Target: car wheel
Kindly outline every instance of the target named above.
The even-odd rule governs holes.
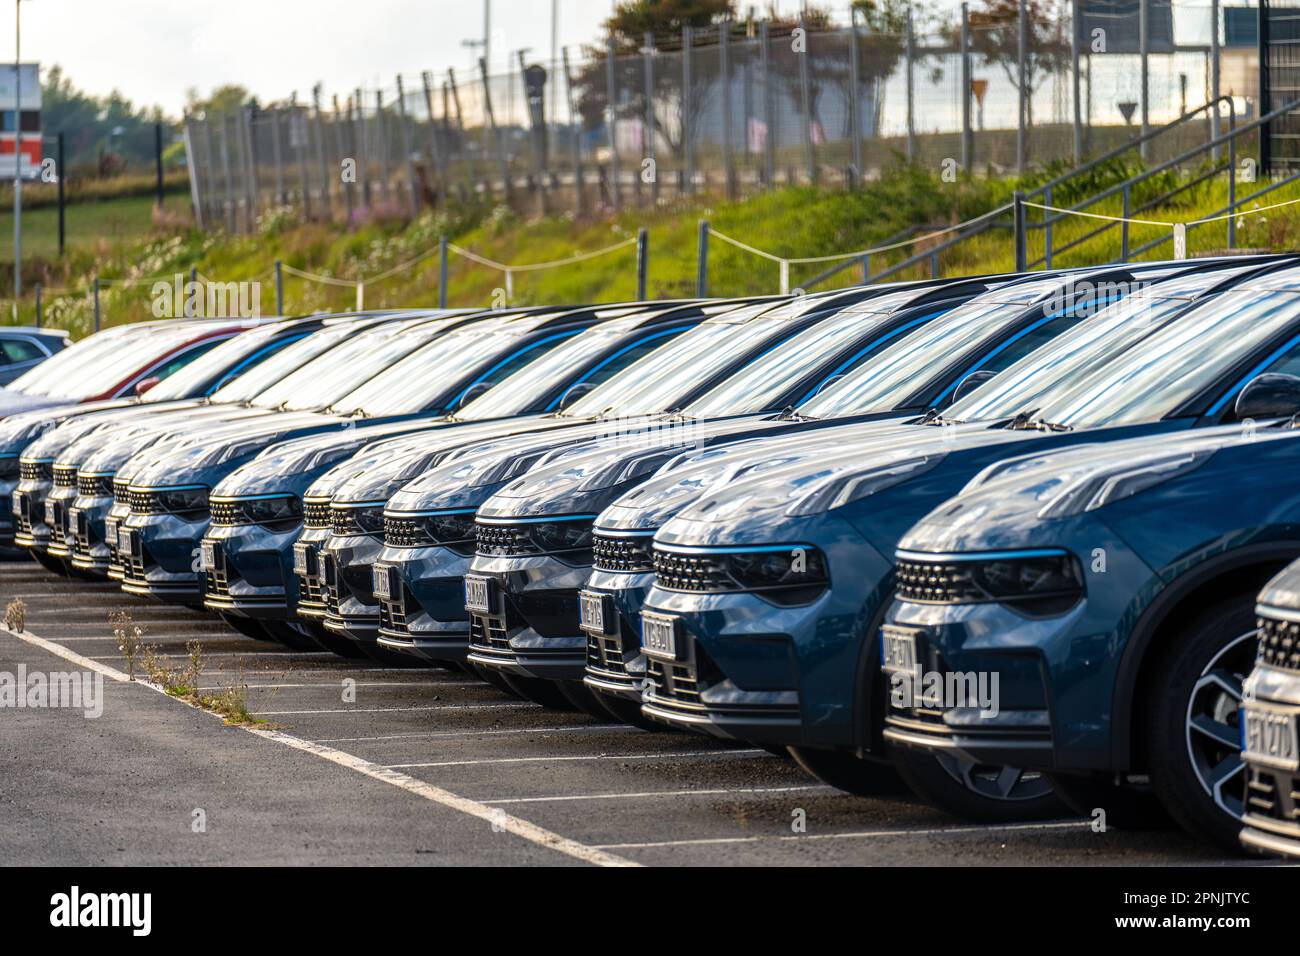
[[[1162,804],[1149,789],[1116,785],[1100,779],[1059,774],[1047,774],[1057,796],[1074,812],[1085,818],[1093,818],[1097,810],[1104,811],[1105,826],[1126,830],[1165,829],[1174,823]]]
[[[599,698],[580,681],[563,680],[555,682],[559,687],[560,691],[577,709],[599,721],[606,723],[612,722],[615,718],[603,705]]]
[[[69,569],[60,558],[54,557],[42,551],[31,551],[32,557],[47,570],[53,573],[63,576],[69,576]]]
[[[268,642],[273,640],[257,621],[227,613],[219,613],[219,617],[230,627],[242,635],[258,641]]]
[[[1053,793],[1050,782],[1044,774],[1020,768],[983,764],[945,754],[932,754],[900,746],[894,750],[894,765],[901,777],[916,794],[933,805],[954,815],[971,821],[997,823],[1056,818],[1067,814],[1065,806]]]
[[[803,770],[819,781],[855,796],[872,797],[899,795],[907,790],[898,773],[888,762],[863,759],[850,751],[791,746],[787,752]]]
[[[1238,837],[1243,811],[1243,764],[1240,753],[1239,718],[1243,681],[1252,668],[1257,648],[1253,597],[1243,597],[1210,610],[1176,636],[1162,651],[1144,688],[1149,693],[1144,719],[1153,791],[1176,821],[1193,834],[1237,852],[1242,852]]]
[[[523,698],[550,709],[566,711],[573,711],[579,708],[562,692],[557,682],[502,673],[500,677],[514,693]]]

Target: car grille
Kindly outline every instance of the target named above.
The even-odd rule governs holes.
[[[65,516],[62,502],[52,499],[47,499],[47,517],[53,517],[52,523],[47,523],[50,530],[51,542],[60,544],[65,542]]]
[[[77,479],[78,494],[88,497],[110,497],[114,495],[114,484],[112,476],[79,475]]]
[[[299,573],[298,577],[300,584],[300,607],[312,607],[319,608],[325,606],[324,586],[322,580],[316,573]],[[318,562],[314,561],[312,563],[318,566]]]
[[[734,584],[717,557],[710,555],[681,554],[654,549],[653,560],[657,583],[669,588],[687,591],[718,591],[734,589]]]
[[[1258,662],[1267,666],[1296,671],[1300,671],[1300,623],[1260,617],[1258,621],[1259,633]]]
[[[306,528],[330,528],[332,523],[329,500],[304,500],[304,523]]]
[[[128,493],[128,503],[132,514],[150,514],[161,510],[161,506],[157,500],[157,496],[151,492],[131,490]]]
[[[1288,771],[1248,765],[1247,770],[1248,774],[1245,795],[1247,817],[1258,816],[1283,823],[1295,825],[1296,833],[1300,836],[1300,778]]]
[[[50,481],[53,475],[51,462],[40,462],[20,460],[20,480],[27,481]]]
[[[620,623],[620,633],[613,635],[601,635],[587,634],[587,666],[594,671],[621,676],[627,675],[622,638],[622,629]]]
[[[214,594],[226,596],[230,594],[231,577],[225,558],[224,549],[218,544],[214,544],[212,549],[214,561],[212,567],[206,572],[207,584],[207,589]]]
[[[409,633],[408,622],[408,601],[413,602],[406,587],[402,586],[399,594],[390,599],[379,599],[380,628],[399,633]]]
[[[902,600],[930,603],[967,603],[983,600],[985,596],[969,583],[968,571],[954,564],[899,560],[896,571],[896,596]]]
[[[478,554],[486,556],[506,556],[537,553],[537,549],[522,526],[510,525],[494,525],[478,524],[476,531],[476,545]]]
[[[425,520],[421,518],[401,518],[386,516],[384,521],[385,535],[385,545],[392,547],[405,548],[424,547],[433,544],[433,539],[429,534]]]
[[[607,536],[596,532],[594,539],[594,567],[599,570],[618,572],[648,572],[654,569],[654,561],[651,548],[652,535],[624,536]]]
[[[501,618],[491,618],[475,613],[470,615],[470,632],[469,643],[474,650],[486,651],[509,655],[513,653],[510,647],[506,622]]]
[[[211,521],[212,525],[231,526],[238,524],[238,510],[235,502],[223,501],[212,501],[210,506],[211,512]]]
[[[659,700],[689,707],[700,707],[700,682],[693,666],[686,663],[665,662],[647,658],[647,678],[654,697]]]
[[[76,520],[75,537],[73,544],[73,550],[76,557],[82,558],[88,561],[93,559],[91,551],[94,544],[91,533],[91,526],[88,516],[83,512],[78,512]]]
[[[112,486],[115,502],[119,504],[129,504],[130,499],[129,484],[129,480],[124,478],[114,478]]]
[[[321,553],[320,560],[322,573],[321,582],[322,600],[328,612],[337,616],[340,612],[341,597],[340,593],[341,579],[335,559],[329,553]]]
[[[57,487],[77,487],[77,469],[76,465],[58,464],[53,465],[53,484]]]

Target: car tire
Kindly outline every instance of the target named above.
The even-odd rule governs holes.
[[[304,625],[293,622],[273,620],[259,620],[254,623],[262,628],[268,638],[284,645],[293,650],[312,653],[321,651],[322,647]]]
[[[269,643],[272,639],[266,631],[257,621],[232,614],[221,612],[219,616],[227,625],[240,634],[255,640]]]
[[[501,673],[500,677],[515,694],[525,699],[549,709],[565,711],[574,711],[579,709],[561,690],[557,682]]]
[[[972,822],[1003,823],[1059,818],[1068,815],[1068,809],[1053,792],[1045,776],[1015,768],[973,764],[945,755],[936,755],[906,747],[897,747],[893,753],[893,765],[914,793],[931,804],[953,815]]]
[[[70,575],[69,569],[62,559],[55,557],[41,551],[33,551],[29,552],[38,563],[47,570],[53,573],[66,577]]]
[[[1175,821],[1192,834],[1239,854],[1243,852],[1239,841],[1243,767],[1239,750],[1238,713],[1241,701],[1241,682],[1252,667],[1257,645],[1254,595],[1245,595],[1207,610],[1162,647],[1144,684],[1148,699],[1141,716],[1153,790]]]
[[[1150,790],[1118,785],[1097,778],[1048,773],[1048,777],[1058,797],[1073,811],[1081,817],[1092,819],[1098,809],[1105,811],[1104,821],[1106,826],[1124,830],[1144,830],[1167,829],[1175,824],[1161,802]]]
[[[563,680],[555,682],[564,696],[580,711],[601,722],[608,723],[615,721],[614,717],[595,694],[580,681]]]
[[[792,746],[787,748],[789,756],[810,776],[841,791],[857,796],[866,797],[897,796],[908,790],[896,769],[887,762],[860,758],[851,751]]]

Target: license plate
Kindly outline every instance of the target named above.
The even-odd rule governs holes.
[[[20,492],[14,492],[12,499],[11,506],[12,513],[19,518],[24,517],[25,496]]]
[[[672,617],[642,611],[642,650],[648,656],[674,661],[678,659],[678,631],[679,619]]]
[[[58,518],[57,505],[54,501],[46,500],[44,509],[45,515],[45,523],[52,528],[56,527],[59,523]]]
[[[309,569],[312,565],[311,556],[311,546],[307,544],[295,544],[293,550],[293,567],[294,573],[303,576],[307,576],[312,573]]]
[[[392,599],[394,589],[391,581],[393,568],[385,565],[375,565],[372,569],[374,595],[378,598],[387,601]]]
[[[915,674],[917,657],[916,638],[913,632],[884,625],[882,629],[882,668],[885,673],[900,673]]]
[[[606,621],[605,608],[607,595],[583,590],[579,592],[579,606],[580,626],[582,630],[602,635],[608,633]]]
[[[1244,707],[1242,717],[1244,724],[1244,751],[1248,759],[1271,766],[1294,771],[1300,768],[1300,749],[1297,738],[1297,709],[1273,707],[1256,702],[1247,702]]]
[[[71,537],[76,538],[80,536],[84,518],[83,513],[79,508],[70,508],[68,512],[68,532]]]
[[[214,543],[209,541],[201,541],[200,548],[200,553],[202,570],[209,572],[213,571],[217,568],[216,548]]]
[[[105,522],[105,539],[108,544],[116,550],[118,546],[119,537],[119,523],[117,519],[111,518],[107,518]]]
[[[495,579],[477,575],[466,575],[464,579],[466,607],[470,610],[489,612],[493,610],[492,598],[494,594]]]
[[[118,534],[118,550],[124,555],[129,556],[133,554],[132,533],[130,529],[126,528],[120,528]]]

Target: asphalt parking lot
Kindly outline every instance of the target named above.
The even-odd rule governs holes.
[[[96,666],[105,669],[103,715],[95,720],[67,708],[2,711],[4,772],[0,774],[0,857],[12,864],[336,864],[949,865],[1237,864],[1175,831],[1097,833],[1079,819],[989,828],[958,822],[901,793],[894,799],[855,798],[811,781],[790,760],[681,733],[651,733],[516,701],[465,675],[443,671],[390,668],[244,638],[212,616],[129,598],[111,584],[69,581],[28,562],[0,562],[0,607],[19,596],[27,605],[27,636],[0,631],[0,669],[52,672]],[[125,607],[159,652],[182,662],[189,639],[203,645],[205,689],[220,690],[245,675],[249,709],[266,722],[257,733],[236,727],[143,685],[118,680],[125,665],[112,636],[108,612]],[[355,701],[344,700],[348,680],[355,681]]]

